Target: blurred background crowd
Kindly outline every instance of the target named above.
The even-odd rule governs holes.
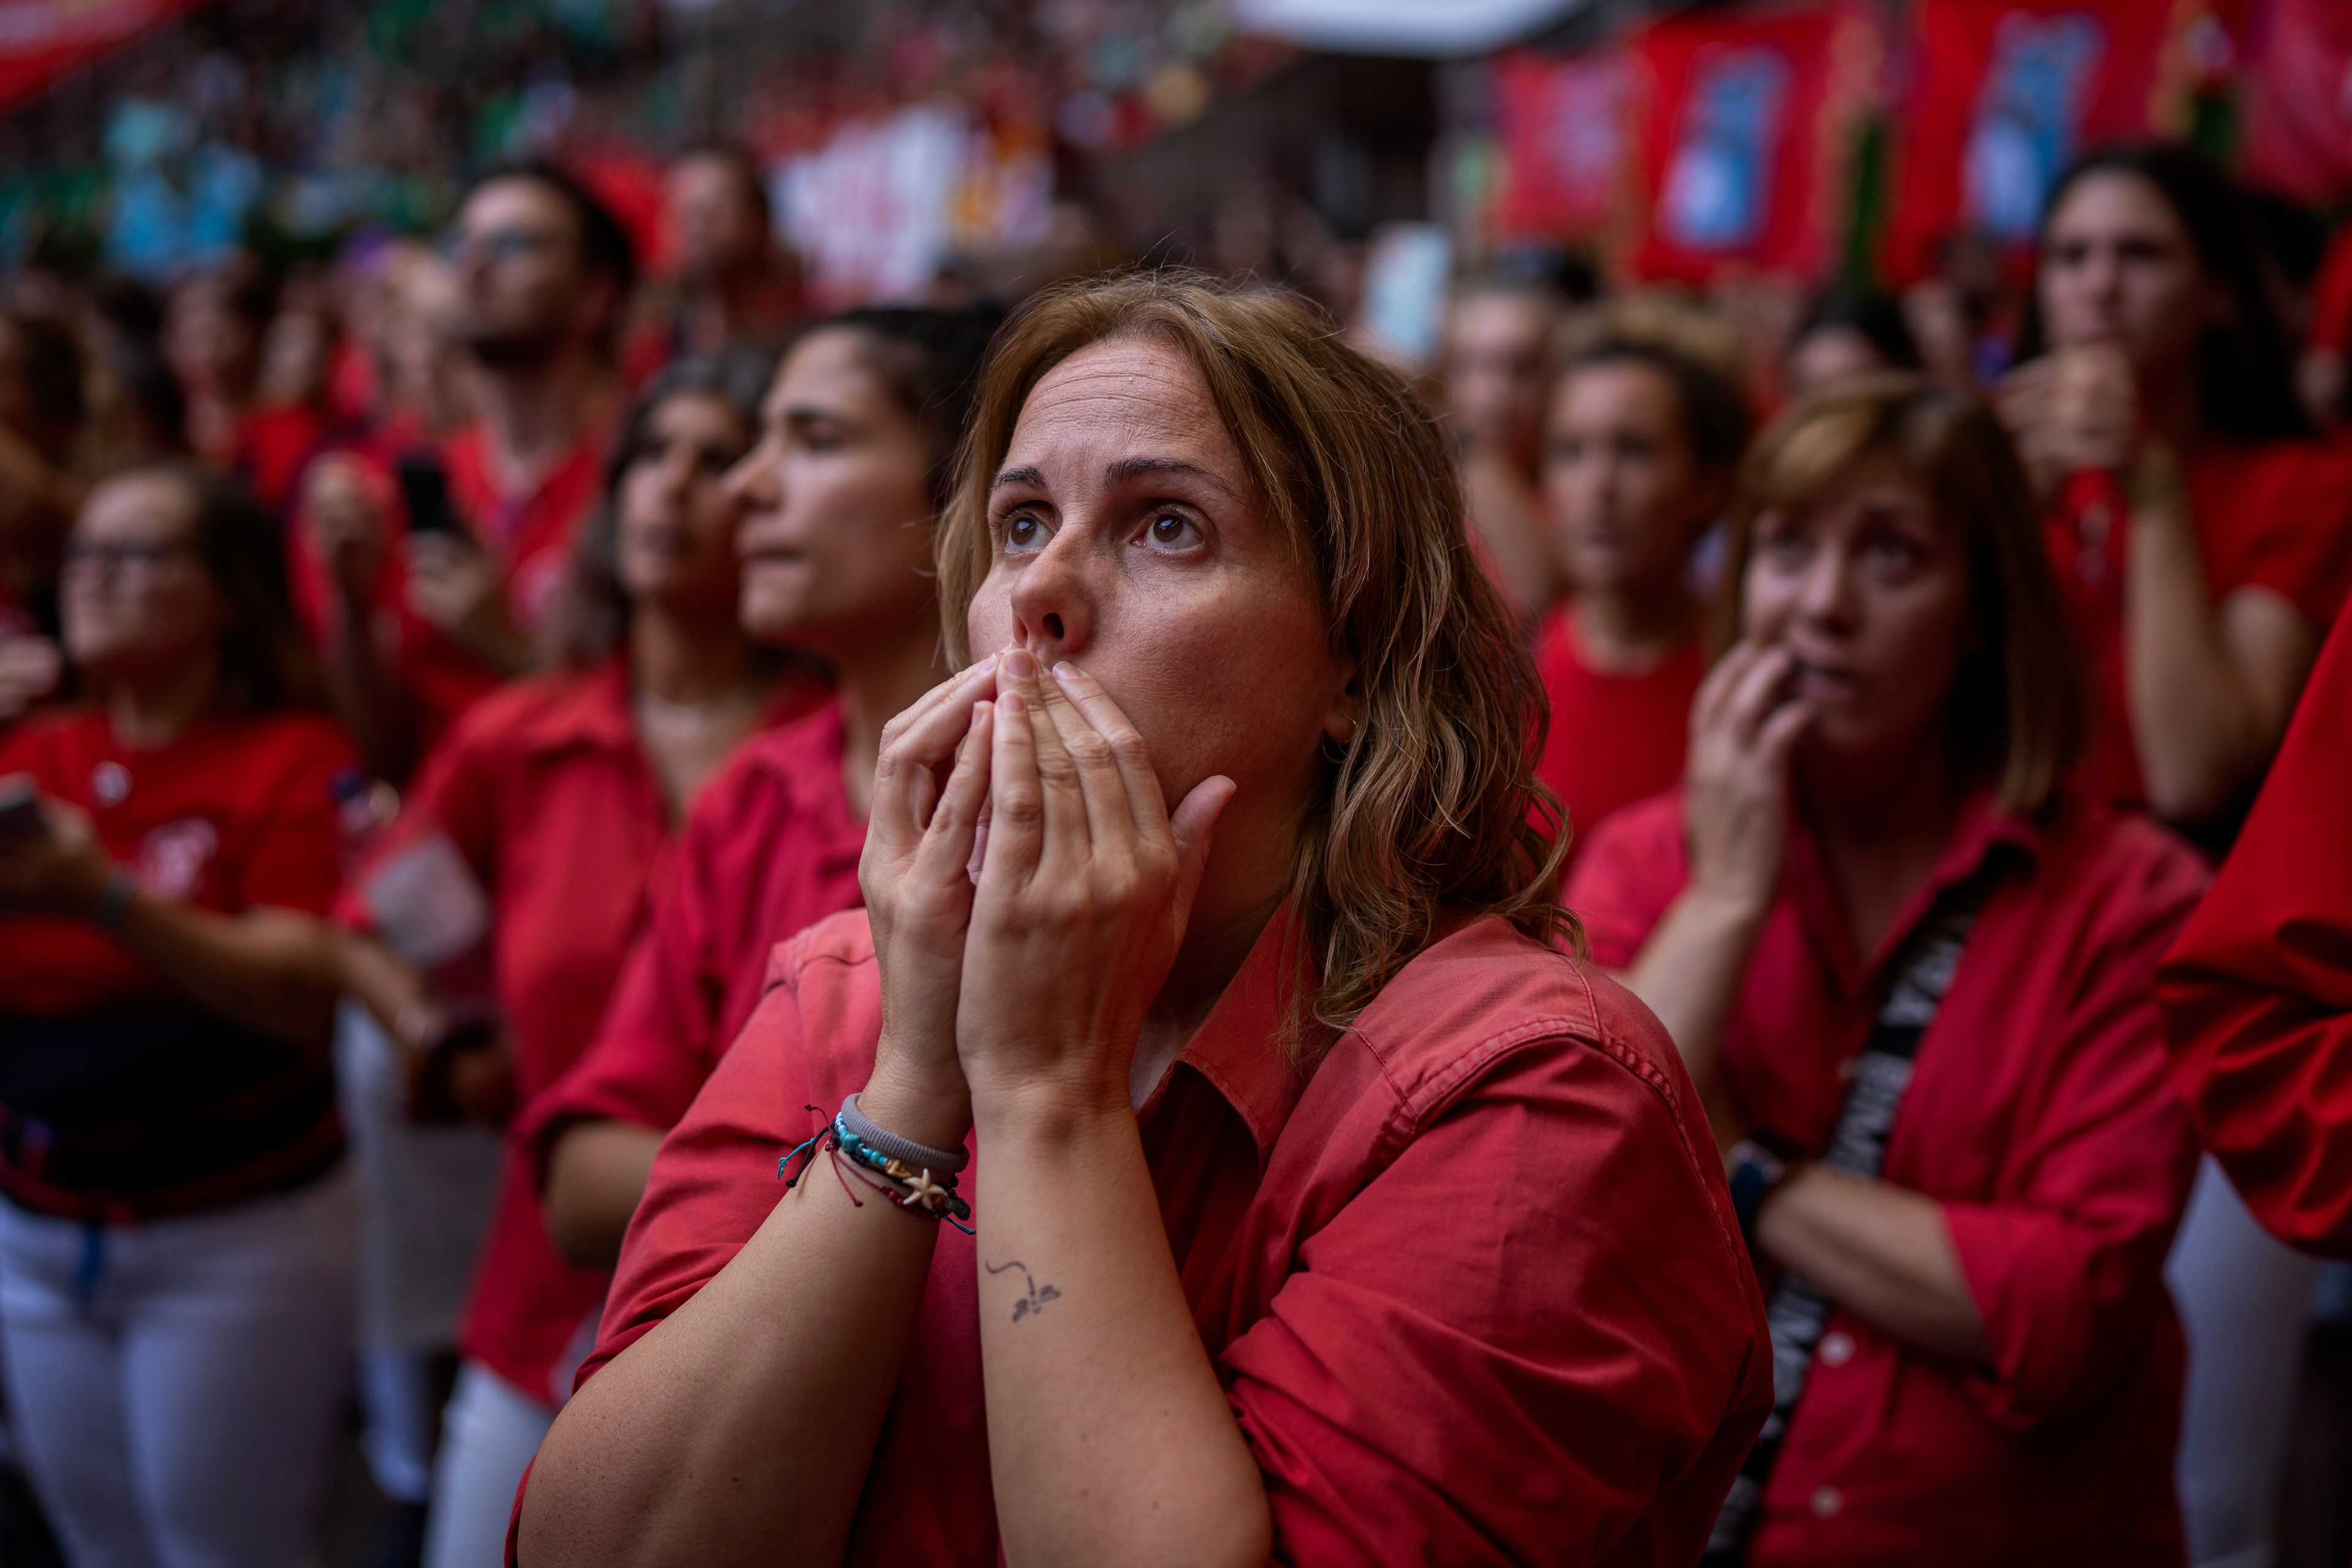
[[[496,1563],[515,1481],[577,1364],[652,1143],[749,1009],[768,943],[855,898],[859,809],[837,776],[931,668],[930,601],[871,539],[798,587],[748,563],[823,550],[733,535],[789,475],[853,517],[925,513],[953,437],[938,419],[1000,313],[1053,281],[1123,264],[1187,265],[1302,291],[1357,343],[1413,376],[1453,436],[1480,557],[1521,615],[1553,708],[1544,768],[1580,835],[1680,777],[1742,455],[1777,410],[1856,375],[1906,371],[1990,403],[2024,460],[2093,708],[2082,787],[2225,858],[2352,577],[2352,15],[2338,0],[1487,0],[1379,7],[1312,0],[11,0],[0,5],[0,773],[32,775],[44,801],[1,800],[0,1041],[0,1328],[13,1439],[0,1453],[0,1561],[195,1563],[207,1529],[341,1563]],[[2352,1552],[2352,1279],[2270,1240],[2212,1170],[2158,1216],[2190,1352],[2176,1474],[2191,1562],[2331,1565]],[[684,1087],[577,1070],[619,1037],[672,1041]],[[2169,555],[2132,521],[2154,497],[2190,521]],[[285,1482],[263,1499],[231,1458]]]

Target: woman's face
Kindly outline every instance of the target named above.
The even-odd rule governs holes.
[[[1447,325],[1445,367],[1449,398],[1456,426],[1474,447],[1494,448],[1523,463],[1532,458],[1543,414],[1543,361],[1552,319],[1536,300],[1500,292],[1470,295],[1453,305]]]
[[[226,624],[228,606],[196,553],[193,500],[175,479],[156,474],[133,474],[101,483],[89,497],[69,538],[59,593],[66,651],[85,672],[104,678],[186,663],[213,647]]]
[[[1148,745],[1170,807],[1204,778],[1223,773],[1238,787],[1217,828],[1218,857],[1258,875],[1286,878],[1298,819],[1320,783],[1323,742],[1353,734],[1349,666],[1330,648],[1311,569],[1255,489],[1195,363],[1180,349],[1152,341],[1121,340],[1093,343],[1055,366],[1029,394],[991,489],[987,511],[992,562],[967,613],[968,634],[974,655],[1025,646],[1046,668],[1066,658],[1088,671],[1123,709]]]
[[[2049,338],[2055,348],[2111,345],[2126,353],[2142,377],[2188,372],[2199,332],[2228,311],[2227,296],[2205,276],[2186,227],[2157,185],[2137,173],[2108,171],[2086,174],[2072,184],[2051,217],[2039,268],[2040,302]]]
[[[678,393],[663,399],[647,418],[644,448],[620,477],[616,496],[617,563],[620,584],[632,600],[655,599],[729,617],[737,612],[740,573],[736,552],[736,510],[724,483],[730,468],[742,456],[750,434],[724,399],[703,393]]]
[[[1961,666],[1969,615],[1968,568],[1959,540],[1937,521],[1926,487],[1890,455],[1866,457],[1808,506],[1759,517],[1743,586],[1744,619],[1750,640],[1786,647],[1795,658],[1789,696],[1810,702],[1815,712],[1808,746],[1820,757],[1883,758],[1931,741]]]
[[[759,441],[727,478],[728,491],[742,516],[737,542],[742,563],[742,619],[753,637],[834,657],[899,635],[935,615],[933,513],[926,479],[932,455],[920,425],[894,401],[868,368],[856,331],[832,328],[803,337],[781,367],[764,407]]]
[[[1619,588],[1682,576],[1691,545],[1718,507],[1718,487],[1704,480],[1695,462],[1677,390],[1664,371],[1637,360],[1589,364],[1564,376],[1555,391],[1547,420],[1543,472],[1545,500],[1563,565],[1573,583],[1591,589]]]

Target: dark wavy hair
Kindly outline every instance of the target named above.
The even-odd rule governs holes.
[[[2315,433],[2294,390],[2294,352],[2273,290],[2274,266],[2255,212],[2241,186],[2212,160],[2192,148],[2174,143],[2132,142],[2102,146],[2081,156],[2060,175],[2045,205],[2037,245],[2046,246],[2050,222],[2079,182],[2102,174],[2135,174],[2155,188],[2186,230],[2201,270],[2230,297],[2231,316],[2204,328],[2194,349],[2194,371],[2201,425],[2212,434],[2249,441],[2293,438]],[[2020,363],[2037,358],[2050,348],[2037,289],[2030,290],[2018,348]]]
[[[627,628],[630,603],[619,576],[619,496],[625,476],[653,446],[653,418],[667,403],[680,396],[698,396],[723,402],[735,416],[743,432],[742,448],[748,450],[757,433],[760,403],[772,373],[773,360],[754,350],[732,350],[722,354],[677,361],[649,381],[635,400],[607,462],[601,500],[581,530],[573,548],[564,593],[554,606],[549,624],[549,639],[562,662],[582,669],[600,664],[618,649]]]

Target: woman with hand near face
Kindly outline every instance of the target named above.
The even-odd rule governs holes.
[[[1690,703],[1706,671],[1703,606],[1690,570],[1693,550],[1722,514],[1749,430],[1749,416],[1738,386],[1696,354],[1654,336],[1608,331],[1569,354],[1555,379],[1547,415],[1543,474],[1545,503],[1571,591],[1543,626],[1535,658],[1552,715],[1538,773],[1559,798],[1579,841],[1612,811],[1670,788],[1682,773]]]
[[[2091,665],[2095,712],[2090,777],[2096,791],[2223,844],[2275,749],[2323,637],[2352,579],[2352,470],[2316,443],[2294,393],[2290,346],[2275,312],[2255,225],[2229,177],[2188,148],[2128,145],[2089,154],[2058,181],[2047,209],[2021,366],[2001,387],[1998,402],[2046,505],[2045,528],[2066,611]]]
[[[1528,824],[1538,699],[1507,608],[1475,564],[1440,435],[1408,391],[1294,298],[1162,274],[1073,284],[1035,300],[995,344],[940,545],[942,617],[963,670],[895,720],[882,740],[863,868],[868,911],[818,924],[778,954],[772,989],[655,1163],[591,1372],[543,1447],[518,1514],[520,1561],[887,1562],[1252,1563],[1350,1559],[1687,1562],[1759,1419],[1769,1384],[1758,1305],[1673,1047],[1624,994],[1553,947],[1558,848]],[[932,1217],[966,1206],[974,1236]]]
[[[820,656],[837,679],[836,698],[806,717],[752,742],[698,805],[591,1047],[563,1078],[524,1110],[518,1139],[539,1177],[551,1239],[574,1263],[611,1268],[662,1134],[677,1122],[750,1016],[763,988],[771,950],[809,925],[861,902],[857,874],[883,726],[943,676],[932,536],[953,479],[953,451],[998,312],[878,309],[851,311],[809,329],[786,357],[767,396],[761,438],[729,479],[741,519],[742,622],[752,637]]]
[[[575,556],[567,668],[496,690],[461,718],[428,760],[395,822],[354,875],[344,902],[347,981],[408,1057],[412,1115],[502,1126],[517,1103],[551,1084],[590,1041],[688,805],[746,738],[805,710],[822,689],[762,656],[738,625],[737,515],[723,481],[753,437],[753,406],[766,367],[755,360],[682,362],[646,388],[616,450],[604,508],[584,529]],[[516,1481],[565,1394],[606,1283],[602,1273],[571,1268],[549,1246],[532,1184],[510,1152],[475,1269],[460,1338],[464,1357],[432,1486],[425,1562],[438,1568],[495,1560]],[[469,904],[478,945],[461,935]],[[488,993],[467,995],[453,974]]]
[[[2179,1338],[2160,1271],[2195,1163],[2189,1126],[2169,1091],[2151,993],[2155,966],[2203,887],[2197,858],[2168,834],[2063,789],[2080,701],[2023,472],[1990,409],[1916,376],[1844,382],[1797,407],[1759,438],[1734,514],[1725,587],[1738,639],[1696,697],[1685,787],[1614,816],[1589,847],[1568,889],[1599,962],[1619,968],[1671,1031],[1708,1108],[1752,1254],[1772,1298],[1777,1354],[1810,1370],[1783,1438],[1761,1446],[1724,1523],[1754,1564],[2178,1563],[2181,1552],[2170,1475],[2182,1374]],[[1809,1310],[1811,1343],[1786,1327]]]
[[[295,626],[273,522],[243,494],[190,468],[160,465],[130,468],[93,489],[68,539],[60,593],[64,641],[91,706],[34,714],[0,734],[0,789],[36,791],[0,827],[0,1334],[13,1426],[42,1503],[72,1561],[102,1568],[162,1562],[291,1563],[304,1556],[350,1373],[354,1217],[327,1047],[338,979],[323,915],[336,883],[338,830],[331,781],[352,760],[347,741],[318,709],[318,682]]]

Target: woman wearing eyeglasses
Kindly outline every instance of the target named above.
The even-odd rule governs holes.
[[[44,1506],[78,1565],[294,1563],[302,1555],[348,1374],[352,1305],[352,1205],[326,1047],[337,981],[321,915],[338,875],[333,778],[351,760],[341,731],[311,709],[317,687],[294,627],[275,530],[247,499],[189,468],[149,466],[94,489],[71,535],[60,594],[65,647],[93,700],[89,707],[30,717],[1,736],[0,891],[0,1334],[14,1426]]]

